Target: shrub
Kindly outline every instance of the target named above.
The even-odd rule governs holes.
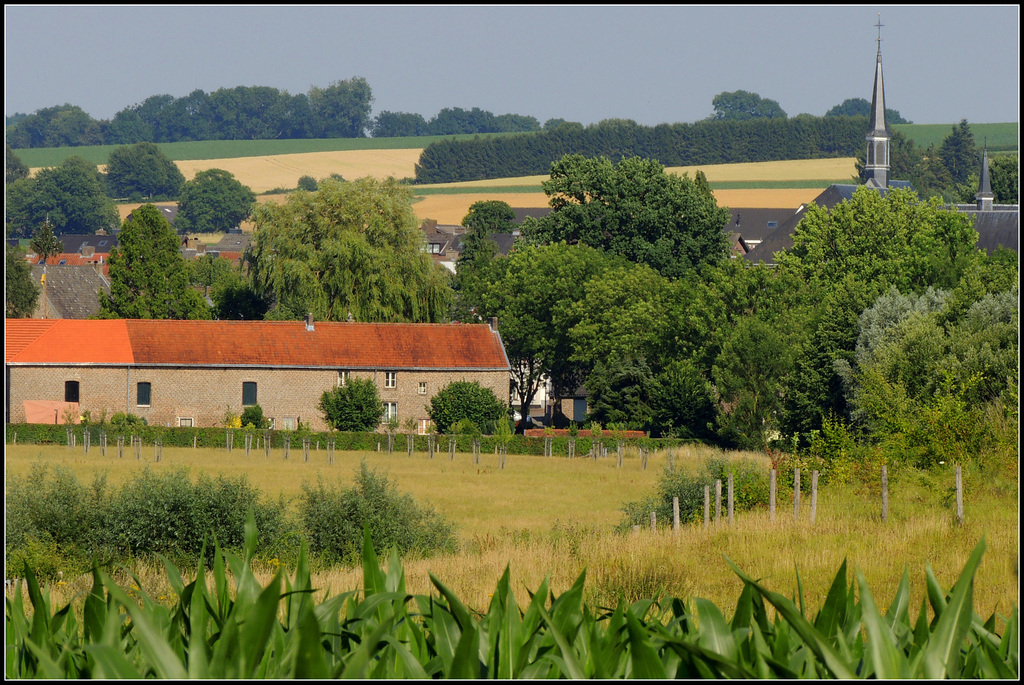
[[[270,426],[270,421],[264,417],[263,410],[259,404],[254,404],[245,408],[240,418],[240,422],[241,426],[246,427],[250,425],[257,429],[268,429]]]
[[[298,180],[298,189],[314,193],[317,190],[318,186],[316,179],[308,175],[303,175]]]
[[[111,430],[128,432],[134,430],[139,430],[148,425],[147,421],[143,418],[133,414],[122,412],[117,412],[111,417],[110,424]]]
[[[325,561],[356,562],[362,547],[364,526],[369,528],[376,550],[397,549],[400,554],[416,554],[425,555],[438,551],[455,551],[456,543],[453,524],[432,509],[418,506],[408,494],[399,494],[395,485],[385,477],[370,470],[364,460],[355,478],[355,487],[344,489],[327,484],[320,476],[315,487],[304,484],[299,506],[300,516],[311,552],[320,555]]]
[[[508,405],[497,397],[490,389],[482,387],[479,382],[458,381],[447,384],[430,401],[428,412],[439,433],[447,433],[450,427],[462,419],[469,419],[486,434],[492,433],[498,419],[508,416]]]
[[[384,409],[375,384],[371,379],[349,379],[345,384],[323,393],[318,406],[328,424],[337,431],[372,431],[380,424]]]

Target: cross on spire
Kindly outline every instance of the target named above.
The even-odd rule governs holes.
[[[879,51],[880,49],[880,44],[881,40],[880,33],[880,29],[885,25],[881,24],[880,17],[880,13],[878,13],[878,22],[875,26],[877,27],[878,31],[878,36],[877,40],[879,44]]]

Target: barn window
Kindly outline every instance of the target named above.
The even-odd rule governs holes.
[[[137,385],[137,406],[150,406],[151,402],[151,383],[147,382],[139,382]]]
[[[242,395],[242,406],[249,406],[257,404],[257,382],[243,382]]]
[[[64,402],[74,402],[76,403],[80,401],[79,385],[79,381],[65,381],[64,398]]]

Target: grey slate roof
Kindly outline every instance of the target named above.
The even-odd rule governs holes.
[[[104,235],[92,235],[66,234],[57,236],[63,246],[62,252],[67,253],[81,253],[83,247],[93,247],[96,254],[105,254],[110,253],[111,249],[118,246],[118,241],[116,236]]]
[[[979,235],[977,246],[986,250],[990,255],[1000,246],[1019,252],[1019,208],[1011,211],[979,211],[975,208],[961,213],[972,215],[975,219],[974,227]]]
[[[251,241],[251,234],[247,233],[228,233],[215,245],[209,246],[207,250],[215,250],[219,252],[244,252],[248,247]]]
[[[157,206],[164,218],[173,226],[179,209],[177,204],[167,206]],[[131,221],[132,217],[131,212],[126,218],[127,221]]]
[[[729,208],[730,218],[724,229],[729,233],[738,233],[745,242],[763,240],[777,228],[794,215],[794,210],[790,208],[781,209],[773,208]]]
[[[84,319],[99,313],[98,291],[102,290],[109,293],[110,289],[109,283],[92,265],[48,265],[47,270],[47,280],[46,287],[48,303],[47,318]],[[43,267],[35,264],[32,268],[32,276],[35,283],[39,283]],[[36,310],[41,317],[42,305],[41,295]]]
[[[548,215],[552,211],[550,207],[546,207],[544,208],[512,208],[515,215],[513,222],[518,224],[523,222],[527,217],[539,219]]]

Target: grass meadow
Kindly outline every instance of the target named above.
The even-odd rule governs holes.
[[[845,558],[853,573],[863,573],[875,597],[885,603],[892,597],[905,569],[911,574],[911,608],[920,607],[925,594],[924,572],[929,563],[945,588],[953,583],[979,539],[984,535],[989,545],[975,580],[975,610],[983,617],[994,611],[1006,613],[1019,603],[1019,544],[1018,481],[987,478],[966,470],[965,524],[958,526],[953,509],[953,472],[890,474],[890,520],[882,522],[877,484],[861,482],[823,488],[818,494],[816,523],[808,522],[809,494],[804,494],[799,520],[794,521],[791,494],[781,491],[775,521],[763,510],[737,514],[733,525],[726,524],[724,506],[720,523],[684,525],[677,535],[669,527],[622,535],[612,532],[624,503],[652,494],[667,459],[664,450],[653,455],[644,471],[636,454],[628,454],[622,468],[616,468],[614,457],[598,459],[509,455],[505,470],[498,469],[497,457],[485,453],[477,466],[469,454],[446,455],[337,452],[334,465],[328,465],[325,450],[313,451],[307,464],[295,449],[286,463],[278,450],[268,458],[260,452],[165,448],[160,463],[153,463],[152,448],[142,450],[143,459],[119,458],[111,447],[103,458],[95,445],[86,456],[81,447],[7,446],[6,473],[23,475],[38,461],[69,466],[84,484],[104,470],[110,484],[118,484],[146,465],[156,470],[185,466],[192,471],[235,476],[243,474],[269,498],[297,498],[304,480],[312,483],[319,476],[349,485],[361,459],[396,482],[398,489],[444,513],[458,525],[461,548],[456,554],[405,560],[409,592],[430,593],[429,572],[438,577],[472,608],[484,609],[505,566],[510,566],[515,591],[524,598],[548,576],[555,593],[567,590],[583,570],[587,571],[586,599],[591,605],[612,606],[619,596],[631,601],[663,592],[685,598],[703,597],[730,612],[743,586],[724,561],[726,555],[750,575],[786,596],[797,596],[798,581],[809,611],[822,604],[831,581]],[[335,593],[360,587],[359,569],[319,568],[313,577],[315,586]],[[152,596],[167,595],[163,569],[139,561],[132,570]],[[89,588],[88,578],[72,578],[51,589],[57,602],[80,596]],[[678,448],[672,458],[695,469],[706,457],[722,454],[708,447]],[[261,578],[266,583],[274,573],[274,560],[263,560]],[[754,459],[768,466],[764,454],[730,453],[730,457]]]

